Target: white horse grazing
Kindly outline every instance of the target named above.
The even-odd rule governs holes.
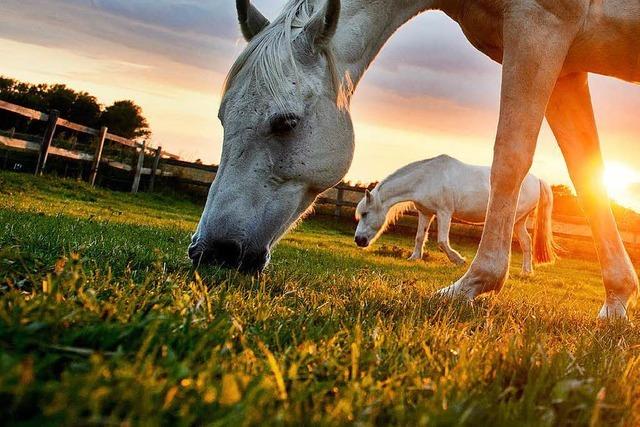
[[[507,279],[512,236],[520,187],[530,167],[542,121],[546,117],[559,143],[592,230],[607,293],[600,317],[627,317],[627,308],[638,292],[638,279],[618,231],[601,178],[603,164],[589,92],[588,73],[592,72],[640,83],[640,4],[639,0],[288,0],[281,14],[271,23],[247,0],[236,0],[239,22],[248,45],[231,68],[226,81],[219,114],[225,132],[220,167],[188,252],[195,264],[210,262],[256,274],[267,265],[271,249],[323,191],[340,181],[349,169],[354,149],[353,129],[348,109],[351,96],[365,72],[389,37],[409,19],[426,10],[440,9],[458,23],[471,44],[490,57],[503,64],[500,114],[495,142],[487,220],[477,254],[467,273],[443,293],[449,295],[458,294],[472,298],[484,292],[499,291]]]
[[[424,244],[433,218],[437,217],[438,230],[437,245],[453,263],[463,264],[467,261],[450,246],[449,234],[452,218],[471,224],[484,224],[490,192],[490,179],[491,171],[489,167],[468,165],[445,154],[435,158],[412,163],[398,170],[382,181],[370,192],[366,191],[365,196],[359,203],[356,210],[357,226],[355,240],[359,247],[366,247],[374,243],[390,224],[407,209],[415,206],[419,213],[419,218],[414,251],[410,259],[417,260],[422,259]],[[553,194],[549,184],[528,173],[523,183],[517,208],[515,229],[523,254],[522,273],[529,274],[533,272],[532,260],[539,264],[553,262],[555,258],[552,225]],[[538,208],[533,244],[527,229],[527,218]]]

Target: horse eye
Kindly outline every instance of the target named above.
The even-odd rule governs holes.
[[[361,214],[362,219],[363,218],[366,218],[368,214],[368,213],[365,212]]]
[[[271,132],[275,134],[284,134],[290,132],[296,128],[300,121],[300,117],[294,114],[277,114],[270,119],[270,124]]]

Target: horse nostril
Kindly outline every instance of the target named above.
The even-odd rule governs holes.
[[[212,241],[209,246],[207,251],[209,256],[213,262],[222,266],[236,268],[240,266],[242,254],[242,248],[239,243],[231,240],[220,240],[218,241]]]
[[[355,239],[357,246],[362,247],[366,247],[368,242],[367,238],[363,236],[356,236]]]
[[[212,240],[205,243],[189,246],[189,255],[195,268],[209,264],[216,265],[222,267],[235,269],[246,274],[256,274],[262,272],[270,261],[270,254],[268,248],[263,250],[253,250],[243,247],[242,243],[231,240]]]
[[[195,267],[208,264],[216,264],[223,267],[236,268],[240,266],[242,258],[242,247],[240,243],[229,240],[219,240],[217,241],[212,241],[207,244],[198,245],[194,245],[189,248],[189,256]]]
[[[198,262],[203,252],[202,251],[199,246],[199,245],[192,244],[188,249],[188,256],[194,263]]]

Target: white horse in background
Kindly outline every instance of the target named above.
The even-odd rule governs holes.
[[[313,204],[317,196],[340,181],[348,171],[354,154],[354,135],[349,109],[350,99],[366,71],[392,34],[411,18],[427,10],[441,10],[458,24],[473,46],[502,65],[501,103],[495,143],[487,218],[477,254],[466,273],[442,294],[473,298],[485,292],[499,292],[507,279],[519,191],[532,163],[542,121],[546,117],[560,147],[589,222],[600,262],[605,292],[600,318],[627,318],[627,311],[638,292],[638,278],[618,231],[602,180],[603,162],[589,89],[588,72],[640,83],[640,2],[636,0],[288,0],[280,15],[270,22],[249,0],[235,0],[240,27],[248,43],[231,68],[226,81],[218,116],[225,131],[220,166],[188,252],[195,265],[211,263],[255,274],[265,269],[273,248],[281,238]]]
[[[419,213],[419,218],[414,251],[410,259],[417,260],[422,259],[424,245],[433,218],[437,217],[437,238],[438,246],[452,262],[461,265],[467,261],[450,245],[449,234],[452,218],[470,224],[484,224],[490,193],[491,167],[468,165],[445,154],[431,159],[415,162],[401,168],[379,183],[371,192],[367,191],[357,207],[355,217],[359,220],[354,239],[360,248],[370,246],[405,210],[415,207]],[[522,272],[527,275],[533,272],[533,261],[538,264],[553,262],[556,257],[552,231],[553,194],[549,184],[528,173],[523,183],[517,208],[514,230],[523,252]],[[527,220],[538,207],[533,244],[527,229]]]

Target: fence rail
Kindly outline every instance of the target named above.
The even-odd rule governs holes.
[[[32,119],[43,121],[48,121],[48,114],[44,113],[24,107],[13,104],[0,100],[0,109],[12,112],[23,116]]]

